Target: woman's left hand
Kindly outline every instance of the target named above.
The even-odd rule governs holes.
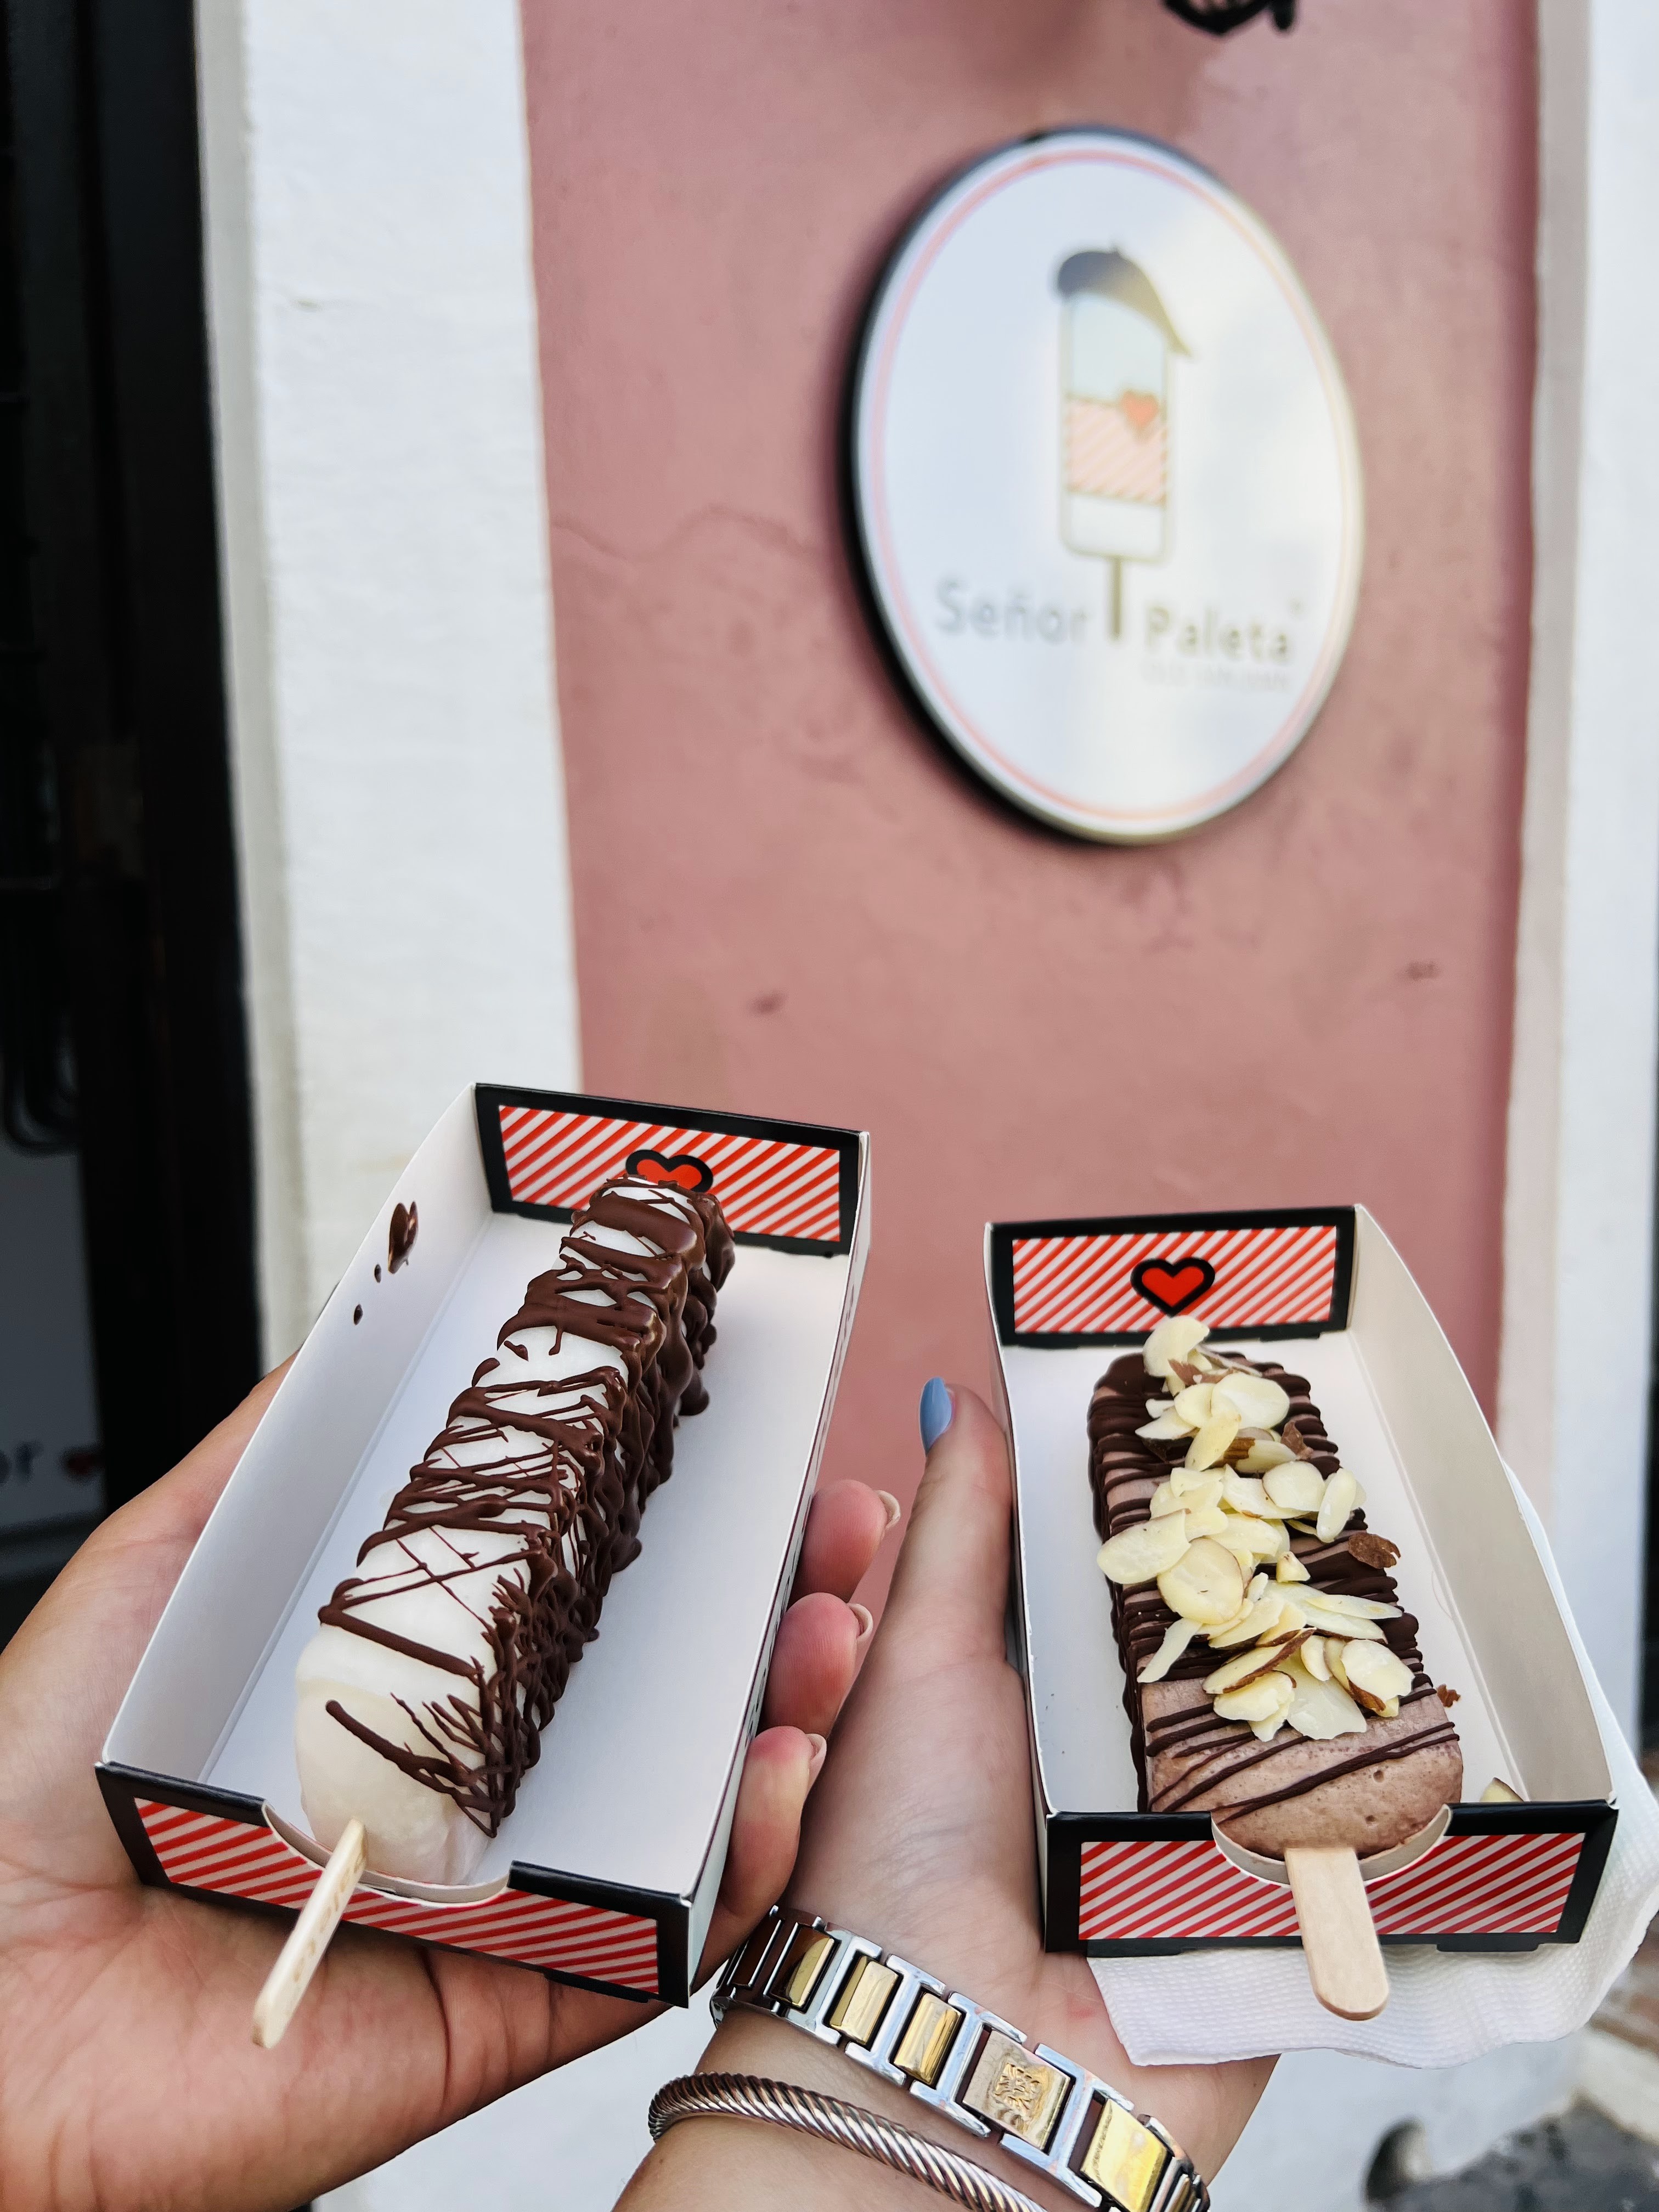
[[[101,1801],[93,1771],[118,1704],[189,1553],[281,1376],[268,1379],[174,1471],[91,1536],[0,1658],[0,2202],[19,2212],[278,2212],[369,2167],[496,2096],[640,2025],[657,2009],[553,1984],[534,1972],[342,1928],[282,2045],[265,2052],[250,2041],[251,2008],[286,1932],[266,1917],[221,1910],[137,1882]],[[802,1809],[869,1632],[869,1615],[848,1602],[897,1513],[878,1492],[843,1482],[814,1499],[795,1595],[777,1638],[763,1731],[752,1743],[740,1789],[726,1876],[704,1957],[724,1958],[786,1887],[793,1862]]]

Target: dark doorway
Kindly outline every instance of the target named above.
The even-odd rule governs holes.
[[[11,1560],[14,1605],[52,1570],[88,1520],[151,1482],[238,1400],[258,1373],[249,1114],[222,655],[191,0],[0,0],[0,1312],[31,1317],[61,1350],[72,1324],[89,1332],[80,1355],[93,1400],[82,1436],[33,1436],[47,1416],[0,1403],[0,1580]],[[38,1510],[26,1539],[17,1505],[30,1484]],[[49,1328],[40,1285],[59,1299]],[[36,1447],[20,1474],[16,1444]]]
[[[1659,1787],[1659,1223],[1656,1224],[1656,1269],[1652,1310],[1648,1429],[1648,1465],[1645,1538],[1645,1570],[1639,1692],[1641,1744],[1645,1770]]]

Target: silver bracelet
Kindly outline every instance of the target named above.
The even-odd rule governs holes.
[[[713,2074],[678,2077],[657,2091],[647,2118],[653,2142],[682,2120],[699,2117],[738,2117],[769,2122],[836,2142],[926,2183],[973,2212],[1042,2212],[1031,2200],[976,2165],[865,2109],[797,2085],[740,2075]]]
[[[1158,2120],[1137,2111],[1108,2083],[1046,2045],[1034,2045],[1013,2026],[872,1941],[785,1907],[775,1907],[726,1966],[711,2004],[717,2021],[735,2007],[781,2019],[839,2050],[982,2139],[989,2139],[1091,2207],[1115,2212],[1209,2212],[1209,2193],[1195,2166]]]

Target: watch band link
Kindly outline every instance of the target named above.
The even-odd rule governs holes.
[[[717,2021],[735,2007],[779,2018],[837,2049],[982,2139],[988,2139],[1088,2205],[1116,2212],[1208,2212],[1208,2191],[1196,2169],[1158,2121],[1138,2112],[1109,2084],[1045,2045],[1032,2045],[1017,2027],[868,1939],[786,1908],[775,1906],[727,1966],[712,2002]]]

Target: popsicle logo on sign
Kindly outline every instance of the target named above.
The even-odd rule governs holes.
[[[1237,804],[1284,763],[1320,711],[1344,652],[1358,593],[1362,530],[1360,472],[1349,407],[1331,348],[1293,271],[1262,224],[1214,179],[1172,149],[1121,132],[1072,131],[1021,143],[975,162],[922,214],[881,279],[860,344],[852,414],[851,472],[861,552],[876,611],[918,703],[974,767],[1012,801],[1059,826],[1093,838],[1137,842],[1177,835]]]
[[[1122,635],[1122,562],[1164,561],[1168,551],[1169,386],[1170,356],[1187,353],[1146,274],[1115,249],[1075,253],[1063,262],[1055,281],[1065,304],[1062,364],[1064,426],[1061,536],[1073,550],[1106,562],[1109,577],[1107,629],[1113,640]]]

